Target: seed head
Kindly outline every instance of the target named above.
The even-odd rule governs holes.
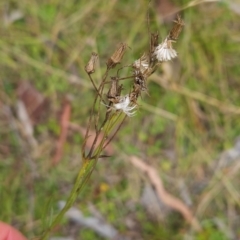
[[[149,57],[148,55],[144,53],[141,57],[141,58],[137,60],[133,63],[134,73],[135,76],[140,74],[146,79],[147,78],[152,74],[154,70],[154,66],[151,65],[153,64],[149,64]]]
[[[119,99],[118,103],[113,104],[113,107],[117,110],[121,110],[127,115],[130,117],[134,115],[135,114],[135,110],[133,113],[132,110],[136,108],[137,105],[129,106],[131,102],[130,103],[130,99],[129,95],[124,95],[126,96],[121,96]]]
[[[85,71],[89,74],[91,74],[95,72],[95,65],[98,58],[98,54],[93,52],[92,53],[91,57],[88,63],[85,67]]]
[[[177,53],[172,47],[172,40],[169,40],[167,37],[161,44],[156,47],[154,54],[155,54],[157,59],[159,62],[168,61],[176,57],[177,57]]]
[[[108,92],[107,96],[109,101],[114,102],[115,102],[116,99],[120,96],[122,89],[123,86],[121,85],[119,85],[119,79],[116,77],[111,77],[111,85]]]
[[[122,43],[121,42],[120,47],[118,47],[111,57],[110,57],[107,62],[107,66],[110,70],[110,68],[114,68],[117,64],[121,62],[122,59],[126,49],[127,45],[128,44]]]
[[[149,66],[149,59],[147,55],[145,54],[143,54],[140,59],[136,60],[133,64],[133,67],[139,69],[141,69],[139,70],[143,73]]]

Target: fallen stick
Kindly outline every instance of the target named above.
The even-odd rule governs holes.
[[[130,162],[146,174],[155,190],[157,195],[161,200],[162,202],[171,208],[174,209],[182,214],[186,221],[190,224],[191,224],[194,229],[194,230],[199,231],[201,230],[201,227],[198,221],[193,215],[191,211],[182,201],[168,193],[164,188],[163,183],[159,176],[159,175],[156,170],[152,167],[148,165],[141,160],[135,156],[131,156],[130,158]]]

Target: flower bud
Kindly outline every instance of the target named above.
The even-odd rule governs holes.
[[[128,44],[122,43],[121,43],[120,47],[114,52],[112,56],[108,59],[107,64],[108,69],[113,68],[119,63],[120,63],[122,59],[126,49],[127,45]]]
[[[184,22],[178,14],[176,21],[175,19],[174,23],[175,23],[172,29],[169,34],[168,38],[171,40],[177,40],[179,35],[181,32],[184,25]]]
[[[92,53],[91,57],[88,63],[85,67],[85,71],[89,74],[91,74],[95,72],[95,65],[98,58],[98,54],[93,52]]]
[[[107,95],[108,99],[111,101],[111,99],[116,97],[117,95],[119,86],[118,85],[118,80],[119,82],[118,78],[114,77],[111,77],[111,85]]]

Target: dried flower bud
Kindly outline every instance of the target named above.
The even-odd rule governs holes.
[[[117,77],[111,77],[111,85],[109,90],[107,96],[109,100],[110,101],[115,98],[118,94],[119,89],[118,82],[119,81]]]
[[[181,32],[184,25],[184,22],[178,14],[176,21],[175,19],[174,23],[175,23],[172,29],[169,34],[169,37],[167,37],[171,40],[177,40],[179,35]]]
[[[98,54],[93,52],[92,53],[91,57],[88,63],[85,67],[85,71],[89,74],[91,74],[95,72],[95,65],[98,58]]]
[[[121,62],[122,59],[126,49],[127,45],[128,44],[122,43],[121,43],[120,47],[114,52],[112,56],[108,59],[107,66],[109,69],[112,68],[114,68],[117,64]]]

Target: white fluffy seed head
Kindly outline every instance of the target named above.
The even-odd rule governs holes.
[[[144,67],[142,68],[147,69],[149,66],[148,60],[147,62],[145,59],[141,59],[141,58],[137,60],[136,60],[133,65],[134,67],[139,68],[137,69]]]
[[[157,59],[159,62],[168,61],[176,57],[177,57],[177,52],[173,49],[171,44],[171,40],[165,39],[164,42],[157,46],[154,53],[155,54]]]
[[[136,105],[130,106],[129,107],[130,103],[130,100],[129,95],[125,95],[125,96],[120,97],[120,99],[118,103],[113,104],[113,107],[117,110],[122,110],[125,114],[129,116],[129,117],[134,115],[135,114],[135,110],[133,113],[132,110],[136,108]]]

